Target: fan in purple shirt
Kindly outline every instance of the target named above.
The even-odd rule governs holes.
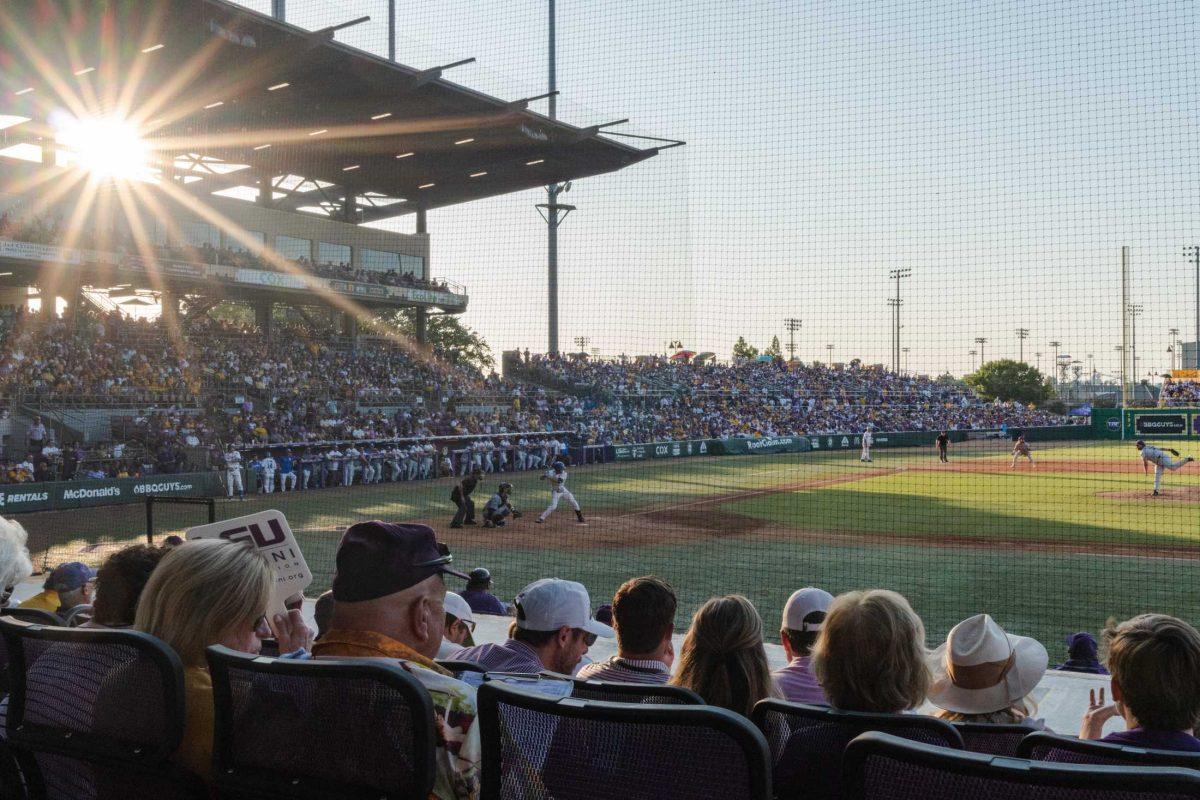
[[[470,571],[466,589],[459,593],[474,613],[504,616],[509,613],[507,605],[491,593],[492,585],[492,578],[489,570],[479,567]]]
[[[831,594],[821,589],[809,587],[793,592],[784,607],[780,635],[788,662],[787,666],[775,671],[773,675],[776,687],[787,701],[817,705],[828,705],[824,691],[810,669],[810,653],[823,625],[826,613],[834,598]]]
[[[1100,739],[1106,721],[1119,714],[1124,718],[1127,730],[1105,735],[1101,741],[1146,748],[1200,752],[1200,741],[1192,733],[1200,718],[1200,632],[1184,621],[1167,615],[1145,614],[1128,620],[1103,632],[1108,644],[1107,666],[1111,673],[1112,705],[1105,705],[1104,689],[1091,692],[1089,708],[1084,717],[1080,734],[1081,739]]]

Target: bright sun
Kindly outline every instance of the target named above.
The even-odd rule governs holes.
[[[118,117],[100,117],[81,119],[66,115],[53,120],[57,141],[67,150],[69,159],[77,166],[99,177],[123,180],[146,180],[150,179],[149,149],[134,125]]]

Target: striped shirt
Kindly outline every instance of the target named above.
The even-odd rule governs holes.
[[[450,655],[451,660],[473,662],[492,672],[538,673],[547,668],[542,663],[538,654],[532,647],[525,643],[514,639],[509,639],[500,644],[488,643],[462,649]]]
[[[670,668],[659,660],[639,660],[627,659],[617,655],[603,661],[590,664],[580,670],[577,677],[582,680],[595,680],[609,682],[660,685],[666,684],[671,676]]]

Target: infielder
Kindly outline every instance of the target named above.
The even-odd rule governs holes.
[[[868,425],[861,438],[861,450],[860,461],[869,463],[872,462],[871,451],[871,447],[873,443],[872,426]]]
[[[1036,464],[1032,458],[1029,446],[1023,434],[1016,438],[1012,452],[1012,461],[1010,465],[1010,469],[1015,468],[1018,460],[1022,456],[1027,459],[1032,466],[1036,469]]]
[[[505,518],[510,515],[515,519],[520,518],[521,514],[511,503],[509,499],[513,486],[510,482],[501,482],[496,493],[491,497],[483,509],[484,528],[502,527],[507,524]]]
[[[245,499],[245,493],[242,472],[242,455],[231,443],[224,454],[224,461],[226,470],[227,498],[232,499],[236,487],[240,501]]]
[[[1164,470],[1177,470],[1185,464],[1194,461],[1194,458],[1189,456],[1176,460],[1167,455],[1168,452],[1178,458],[1181,454],[1173,449],[1168,448],[1164,450],[1151,445],[1146,445],[1144,441],[1140,439],[1134,443],[1141,455],[1144,474],[1148,472],[1149,464],[1155,464],[1155,471],[1154,488],[1152,496],[1159,496],[1161,481]]]
[[[577,523],[581,525],[586,524],[579,505],[571,492],[567,489],[565,484],[568,474],[565,469],[565,464],[561,461],[555,461],[550,469],[543,475],[539,476],[539,480],[546,480],[551,482],[551,502],[545,511],[535,520],[538,524],[542,523],[556,510],[560,500],[566,500],[575,512]]]

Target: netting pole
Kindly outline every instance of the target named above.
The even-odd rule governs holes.
[[[153,510],[154,496],[152,495],[147,497],[146,502],[146,537],[147,545],[153,546]]]
[[[207,498],[208,522],[210,525],[216,521],[215,502],[215,498]]]
[[[1127,360],[1129,352],[1129,343],[1128,339],[1129,327],[1128,319],[1129,305],[1128,275],[1129,269],[1129,246],[1122,246],[1121,253],[1121,325],[1122,339],[1120,360],[1121,398],[1122,409],[1129,406],[1129,387],[1127,365]],[[1122,435],[1124,438],[1124,425],[1122,425]]]
[[[274,18],[281,21],[286,21],[286,0],[272,0],[271,7],[271,13]]]

